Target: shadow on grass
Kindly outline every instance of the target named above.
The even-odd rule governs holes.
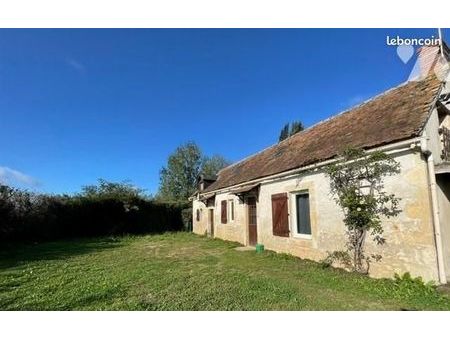
[[[124,245],[120,240],[113,238],[96,238],[94,239],[78,239],[63,241],[32,244],[26,244],[20,243],[14,244],[10,243],[0,248],[0,269],[4,269],[12,267],[17,267],[24,264],[35,261],[66,259],[75,256],[116,248]]]

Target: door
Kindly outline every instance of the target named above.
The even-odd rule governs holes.
[[[211,237],[214,237],[214,209],[209,209],[209,217],[210,231]]]
[[[249,245],[253,246],[257,244],[257,215],[256,202],[256,198],[254,197],[248,197],[247,199],[248,213],[248,225],[249,241]]]

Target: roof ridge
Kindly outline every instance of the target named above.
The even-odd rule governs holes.
[[[266,147],[261,150],[257,152],[247,156],[236,162],[229,165],[229,166],[225,167],[218,171],[217,176],[226,169],[229,169],[265,151],[277,146],[290,140],[295,137],[305,133],[307,131],[317,126],[327,122],[352,111],[382,96],[387,94],[392,91],[400,88],[412,82],[411,80],[407,80],[393,87],[389,88],[378,94],[364,101],[336,114],[319,121],[301,131],[294,134],[279,142]]]

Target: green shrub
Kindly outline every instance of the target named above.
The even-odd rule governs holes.
[[[106,183],[102,181],[100,187],[96,189],[91,186],[87,192],[73,196],[55,196],[30,193],[2,185],[0,185],[0,241],[42,241],[69,238],[112,235],[156,233],[168,231],[179,231],[184,229],[181,211],[187,205],[180,203],[170,203],[156,202],[140,194],[137,189],[135,194],[129,189],[134,189],[127,185]]]
[[[420,276],[415,278],[411,277],[410,273],[407,272],[402,275],[396,274],[394,276],[394,280],[397,291],[401,294],[412,295],[416,293],[429,294],[435,294],[435,286],[433,282],[425,283]]]

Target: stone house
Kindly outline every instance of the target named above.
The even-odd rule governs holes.
[[[418,78],[391,89],[347,111],[313,126],[285,140],[221,170],[216,177],[200,177],[197,193],[192,197],[193,209],[193,232],[199,234],[204,234],[250,246],[260,243],[267,249],[317,261],[323,259],[330,252],[343,249],[346,241],[342,213],[330,194],[329,181],[324,172],[323,167],[335,160],[338,153],[347,146],[362,147],[368,151],[383,150],[401,164],[401,174],[385,179],[385,189],[400,198],[401,213],[396,217],[383,220],[385,244],[379,247],[368,238],[366,246],[368,252],[383,255],[382,261],[372,263],[370,273],[373,277],[391,277],[396,273],[410,272],[414,276],[421,276],[425,279],[443,283],[450,279],[450,86],[442,75],[438,77],[432,72],[428,75],[430,67],[436,65],[436,56],[443,52],[447,58],[450,50],[444,45],[443,50],[436,47],[423,47],[419,55],[420,66],[422,70]]]

